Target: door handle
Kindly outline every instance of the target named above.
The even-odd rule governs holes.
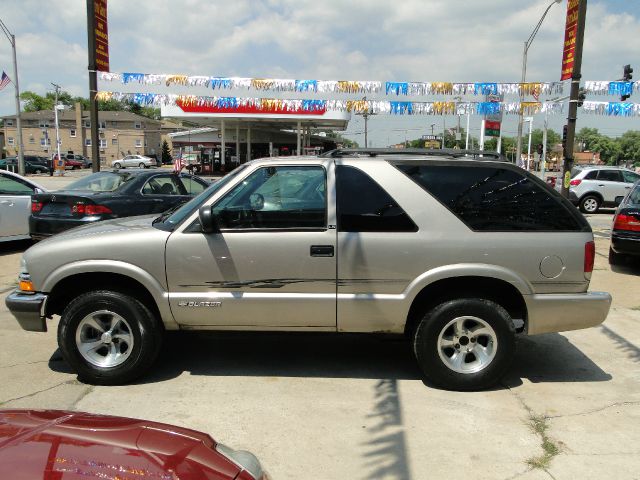
[[[0,204],[3,205],[7,205],[7,204],[11,206],[13,205],[13,202],[9,200],[3,200],[5,201],[0,201]]]
[[[310,256],[319,257],[334,257],[334,245],[314,245],[310,247]]]
[[[602,184],[598,184],[599,187],[603,187],[606,185]]]

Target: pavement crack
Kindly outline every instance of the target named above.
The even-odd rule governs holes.
[[[85,389],[81,394],[73,403],[71,406],[71,410],[76,410],[78,403],[82,400],[88,395],[93,392],[95,386],[91,385],[87,385]]]
[[[41,393],[43,393],[47,391],[52,390],[60,386],[70,383],[69,381],[64,381],[44,389],[21,396],[6,400],[2,402],[0,402],[0,406],[4,405],[8,403],[28,398],[30,398]]]
[[[595,409],[583,412],[576,413],[570,414],[558,415],[548,416],[545,418],[552,419],[569,417],[580,416],[584,416],[599,412],[618,406],[627,406],[640,405],[640,401],[630,401],[626,402],[617,402]]]
[[[547,434],[550,427],[548,422],[549,417],[542,414],[536,414],[532,408],[524,401],[524,399],[509,387],[503,384],[503,385],[518,401],[528,414],[528,420],[527,424],[534,435],[540,439],[541,444],[542,454],[538,456],[533,456],[525,460],[530,469],[537,469],[542,470],[555,480],[553,476],[548,470],[552,460],[556,456],[560,453],[560,446]]]
[[[28,362],[23,362],[10,365],[0,366],[0,369],[4,369],[11,368],[19,366],[30,365],[42,363],[47,363],[50,361],[48,360],[42,360],[38,361]]]

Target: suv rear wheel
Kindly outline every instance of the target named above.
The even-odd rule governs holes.
[[[64,358],[77,372],[79,379],[87,383],[102,385],[110,385],[126,383],[143,374],[151,365],[158,355],[162,340],[162,331],[150,310],[137,299],[118,292],[103,290],[84,294],[71,301],[62,314],[58,329],[58,343]]]
[[[515,352],[515,331],[509,314],[499,305],[491,301],[479,298],[466,298],[447,301],[435,307],[424,316],[416,330],[414,338],[414,351],[419,365],[426,377],[439,387],[456,390],[465,391],[488,388],[498,382],[510,365]]]
[[[599,210],[601,202],[597,196],[593,195],[585,195],[580,201],[579,206],[581,211],[584,213],[592,214],[597,212]]]

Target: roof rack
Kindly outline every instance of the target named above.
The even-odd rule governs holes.
[[[410,155],[433,156],[442,156],[460,158],[460,157],[475,158],[487,158],[505,161],[508,160],[500,153],[493,151],[467,150],[457,149],[433,149],[411,148],[407,149],[387,148],[343,148],[329,151],[319,155],[323,157],[364,156],[375,157],[381,155]]]

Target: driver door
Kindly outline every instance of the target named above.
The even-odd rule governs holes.
[[[317,164],[264,166],[257,167],[214,202],[212,210],[220,232],[203,234],[197,220],[171,235],[167,243],[166,259],[170,306],[177,322],[181,325],[232,329],[279,330],[300,329],[334,331],[336,327],[336,265],[335,192],[331,162],[319,159]]]

